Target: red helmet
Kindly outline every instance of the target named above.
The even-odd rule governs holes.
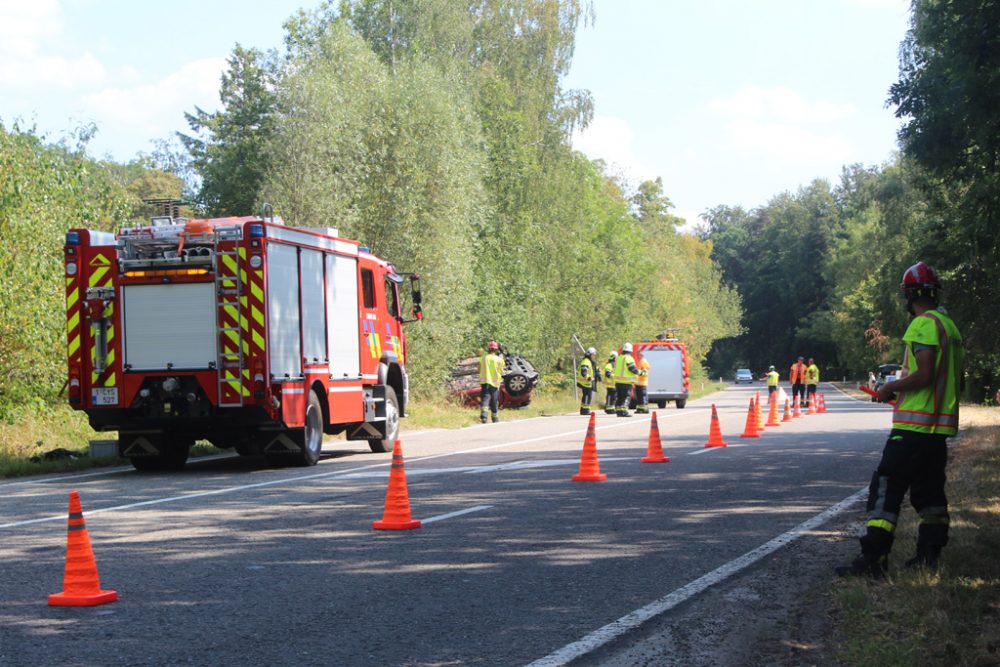
[[[940,281],[937,273],[932,267],[921,261],[906,270],[902,278],[901,289],[905,292],[911,292],[921,296],[932,296],[935,290],[941,289]],[[928,291],[924,295],[924,290]]]
[[[500,346],[498,342],[496,341],[490,341],[488,344],[488,349],[491,350],[499,350]]]

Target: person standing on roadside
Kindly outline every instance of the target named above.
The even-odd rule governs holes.
[[[806,405],[813,405],[814,403],[819,381],[819,371],[818,367],[815,363],[813,358],[809,358],[805,374],[806,380]]]
[[[648,378],[650,363],[639,351],[635,355],[638,374],[636,378],[634,394],[635,396],[635,412],[641,414],[649,413],[648,396]]]
[[[770,365],[766,376],[768,391],[768,402],[770,403],[774,398],[774,394],[777,392],[780,379],[780,375],[776,370],[774,365]]]
[[[949,523],[948,504],[945,492],[945,471],[947,460],[946,438],[956,435],[959,423],[959,396],[963,382],[964,353],[962,336],[951,318],[937,302],[941,286],[937,273],[924,262],[919,262],[904,272],[901,289],[912,319],[903,337],[904,353],[900,379],[885,383],[878,391],[878,401],[889,402],[896,396],[892,427],[877,468],[872,476],[867,505],[868,520],[865,533],[860,539],[862,552],[850,565],[837,568],[837,574],[884,578],[888,572],[888,560],[904,496],[909,492],[910,502],[919,516],[916,555],[905,563],[907,567],[921,566],[933,570],[937,568],[941,551],[948,541]]]
[[[581,391],[580,415],[589,415],[591,411],[591,403],[597,386],[596,349],[591,347],[586,350],[586,354],[580,364],[578,371],[577,383]]]
[[[616,399],[616,413],[618,417],[631,417],[629,410],[629,400],[639,372],[632,354],[632,345],[629,341],[623,344],[621,352],[616,358],[615,367]]]
[[[790,368],[790,373],[789,378],[792,388],[793,403],[797,397],[800,405],[804,405],[805,395],[805,380],[806,366],[803,362],[804,358],[800,355],[796,362]]]
[[[499,343],[495,341],[489,341],[487,351],[481,356],[479,368],[481,395],[481,410],[480,419],[483,424],[487,423],[487,413],[488,409],[492,416],[492,423],[499,422],[498,412],[499,404],[499,391],[505,366],[505,362],[501,353]]]
[[[603,369],[603,376],[606,395],[604,411],[608,414],[615,414],[616,397],[615,376],[615,362],[618,356],[617,351],[612,350]]]

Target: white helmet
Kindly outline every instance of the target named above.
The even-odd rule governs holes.
[[[588,356],[592,356],[596,355],[596,349],[593,347],[588,347],[586,351],[586,355]]]
[[[624,353],[630,353],[633,351],[632,344],[629,342],[625,342],[622,347],[623,354]]]

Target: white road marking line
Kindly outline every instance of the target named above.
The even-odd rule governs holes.
[[[476,506],[462,510],[460,510],[445,514],[425,519],[421,519],[421,523],[425,524],[447,519],[475,512],[486,510],[494,507],[490,505],[483,505],[481,506]]]
[[[550,654],[531,663],[526,667],[558,667],[591,652],[639,626],[643,623],[671,609],[737,573],[788,544],[854,505],[869,491],[865,487],[842,501],[755,549],[729,562],[646,606],[634,611],[570,644]]]

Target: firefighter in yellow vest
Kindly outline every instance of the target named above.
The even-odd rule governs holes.
[[[774,365],[770,365],[769,370],[766,376],[769,395],[768,403],[776,397],[772,396],[777,392],[780,379],[779,373],[776,370]]]
[[[941,286],[936,272],[924,262],[918,262],[904,273],[901,288],[907,302],[907,310],[913,317],[903,337],[904,344],[903,369],[900,379],[884,384],[878,391],[878,400],[888,402],[896,395],[892,429],[871,482],[867,506],[868,519],[865,535],[861,537],[861,554],[848,566],[837,568],[838,574],[883,578],[888,570],[888,560],[903,500],[908,490],[911,504],[919,516],[916,555],[905,565],[936,569],[941,551],[948,541],[949,522],[948,505],[944,487],[947,456],[946,438],[956,435],[959,424],[959,395],[962,383],[964,360],[963,339],[954,322],[937,303]]]
[[[641,353],[636,353],[636,363],[638,370],[638,374],[635,385],[635,412],[644,414],[649,412],[648,397],[648,377],[650,364]]]
[[[505,362],[500,350],[499,342],[489,341],[487,351],[481,356],[479,369],[481,392],[481,423],[487,423],[487,408],[492,416],[492,422],[498,423],[499,391],[505,366]]]
[[[626,342],[616,360],[615,365],[616,407],[616,413],[618,417],[631,417],[629,410],[629,401],[631,397],[632,390],[638,376],[639,371],[632,353],[632,346],[631,342]]]
[[[809,358],[805,374],[806,384],[806,394],[807,398],[806,402],[807,406],[813,405],[817,391],[820,373],[818,367],[815,363],[813,358]]]
[[[598,385],[599,376],[596,367],[596,349],[591,347],[586,350],[586,354],[581,362],[578,370],[577,381],[578,386],[581,390],[581,394],[580,415],[589,415],[591,411],[590,407],[593,397]]]
[[[612,350],[604,367],[603,374],[604,386],[606,390],[606,396],[604,410],[606,414],[614,414],[616,401],[615,372],[615,362],[618,356],[617,351]]]

